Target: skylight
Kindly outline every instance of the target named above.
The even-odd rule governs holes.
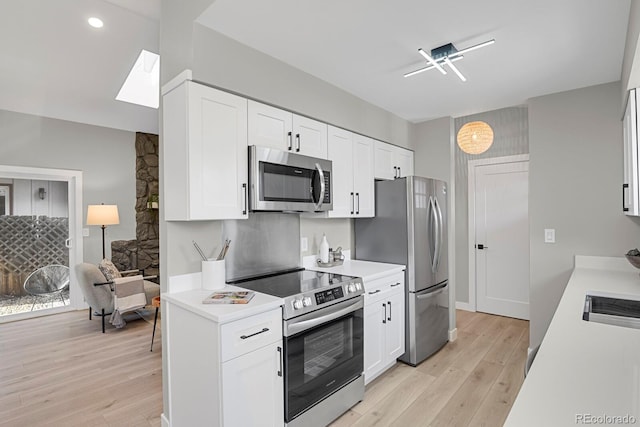
[[[159,68],[160,58],[157,54],[144,50],[142,50],[117,96],[116,100],[127,102],[154,108],[158,108],[159,104]]]

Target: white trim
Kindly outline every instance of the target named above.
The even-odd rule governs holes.
[[[170,423],[168,419],[164,413],[162,413],[161,416],[161,427],[170,427]]]
[[[457,328],[453,328],[455,329],[449,331],[449,341],[452,342],[456,341],[457,337]]]
[[[69,243],[69,263],[71,280],[70,291],[70,304],[67,309],[81,309],[86,307],[76,278],[74,266],[83,262],[82,211],[82,196],[83,178],[82,171],[72,170],[42,168],[0,165],[0,176],[6,178],[55,181],[66,181],[68,186]],[[45,309],[42,314],[49,314],[59,312],[54,309]]]
[[[0,324],[6,323],[39,317],[49,316],[50,315],[68,312],[77,310],[70,305],[66,305],[50,308],[41,309],[34,311],[30,311],[4,315],[0,317]]]
[[[475,307],[472,307],[470,303],[464,302],[456,301],[455,305],[456,309],[472,312],[476,312]]]
[[[477,289],[476,279],[475,242],[475,195],[476,167],[489,165],[529,162],[529,154],[516,155],[482,159],[472,160],[468,161],[468,184],[467,188],[468,194],[468,256],[469,274],[468,278],[469,288],[469,311],[476,311],[477,304],[476,287]]]

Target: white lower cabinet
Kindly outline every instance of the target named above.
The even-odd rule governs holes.
[[[255,427],[284,425],[282,338],[282,317],[281,308],[275,309],[221,325],[166,300],[167,331],[168,343],[167,354],[169,401],[169,419],[172,426]]]
[[[405,310],[404,273],[402,272],[365,283],[364,332],[364,366],[365,384],[367,384],[395,364],[397,358],[405,352]]]

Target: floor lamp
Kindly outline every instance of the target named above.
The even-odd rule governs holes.
[[[114,225],[119,224],[119,218],[117,205],[107,205],[101,204],[99,205],[88,205],[87,214],[87,225],[100,225],[102,229],[102,253],[103,259],[106,258],[105,249],[105,229],[107,225]]]

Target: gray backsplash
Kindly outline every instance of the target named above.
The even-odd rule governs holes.
[[[301,267],[300,246],[300,218],[298,214],[262,212],[250,212],[248,220],[223,220],[222,239],[231,239],[231,248],[226,258],[226,282],[273,272]]]

